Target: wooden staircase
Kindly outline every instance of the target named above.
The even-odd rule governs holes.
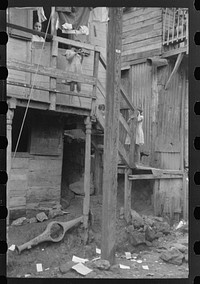
[[[120,128],[127,134],[123,135],[124,137],[119,137],[118,151],[120,158],[122,162],[121,167],[133,168],[134,166],[134,159],[130,157],[133,156],[134,150],[134,132],[132,136],[132,134],[130,130],[130,127],[123,116],[121,112],[120,113],[119,118]],[[103,113],[99,108],[97,104],[96,106],[95,113],[97,121],[102,131],[104,131],[105,123],[105,118]],[[127,104],[129,108],[133,111],[135,110],[135,107],[133,106],[131,101],[127,93],[121,83],[120,88],[121,94],[123,98]],[[97,87],[101,94],[105,103],[105,100],[106,92],[104,87],[98,79],[97,80]],[[124,138],[128,134],[128,135],[133,138],[131,139],[132,143],[129,149],[125,147],[125,138]],[[106,62],[102,55],[100,53],[100,58],[99,56],[100,61],[105,69],[106,69]]]

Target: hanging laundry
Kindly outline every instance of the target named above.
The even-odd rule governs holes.
[[[38,20],[39,22],[43,22],[47,20],[46,16],[45,15],[43,7],[38,7],[37,10]]]
[[[94,8],[91,12],[91,17],[93,21],[104,22],[108,22],[109,19],[108,14],[108,8],[106,7],[98,7]]]
[[[83,33],[85,34],[89,34],[88,23],[89,18],[91,9],[93,8],[89,7],[71,7],[71,12],[69,8],[65,7],[65,9],[59,9],[62,7],[57,7],[56,10],[58,14],[59,19],[59,23],[58,27],[62,30],[78,30]]]

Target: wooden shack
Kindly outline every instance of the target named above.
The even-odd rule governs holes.
[[[33,210],[40,210],[51,207],[59,203],[62,195],[62,186],[63,176],[69,174],[62,170],[70,167],[65,162],[66,152],[65,134],[67,130],[78,129],[85,133],[81,149],[73,159],[77,161],[77,166],[84,175],[84,189],[85,193],[83,213],[87,216],[88,212],[91,163],[91,146],[94,152],[94,181],[96,193],[102,193],[102,172],[103,134],[105,122],[105,114],[104,110],[105,100],[106,66],[106,36],[108,23],[91,18],[89,28],[89,35],[78,42],[73,33],[63,34],[56,30],[56,7],[44,7],[44,11],[48,19],[44,25],[46,29],[51,14],[47,34],[35,32],[33,28],[33,22],[36,16],[35,11],[28,9],[19,9],[10,7],[7,12],[7,26],[9,38],[7,46],[7,67],[9,71],[9,76],[7,82],[7,94],[9,109],[7,117],[7,135],[9,143],[7,154],[7,164],[9,177],[8,190],[8,206],[11,219],[28,214]],[[130,183],[134,187],[133,180],[142,179],[154,179],[154,185],[152,198],[156,215],[162,215],[161,207],[168,200],[174,207],[166,207],[165,211],[172,219],[176,210],[172,208],[178,208],[177,214],[186,216],[187,208],[186,177],[185,170],[188,165],[187,140],[187,76],[188,34],[187,30],[188,18],[187,9],[137,8],[124,8],[123,21],[121,65],[121,110],[119,120],[120,133],[119,142],[119,171],[125,172],[125,201],[126,220],[129,216],[131,190]],[[134,163],[134,148],[135,140],[134,127],[127,123],[129,113],[134,111],[140,104],[144,110],[144,128],[145,143],[141,151],[149,155],[142,158],[142,166]],[[82,65],[83,71],[82,75],[66,71],[67,62],[63,55],[65,51],[70,45],[86,50]],[[82,88],[80,93],[70,91],[70,87],[66,83],[66,79],[81,83]],[[32,42],[33,33],[47,38],[45,42]],[[130,148],[126,147],[125,142],[128,133],[131,140]],[[141,169],[149,174],[137,174]],[[182,14],[186,20],[186,26],[182,20]],[[96,13],[102,13],[101,6]]]

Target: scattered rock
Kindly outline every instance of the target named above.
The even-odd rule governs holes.
[[[136,230],[135,230],[133,225],[130,225],[127,229],[129,240],[131,244],[131,245],[136,246],[140,244],[146,243],[145,242],[145,233],[143,232],[139,232]]]
[[[152,243],[146,240],[146,242],[145,242],[148,247],[151,247],[152,245]]]
[[[37,221],[36,217],[33,217],[29,219],[28,222],[31,223],[36,223]]]
[[[142,226],[144,226],[144,221],[142,217],[134,210],[131,210],[132,225],[133,223],[134,227],[139,228]]]
[[[155,227],[156,231],[161,232],[164,234],[170,234],[170,225],[166,222],[157,222],[154,224],[154,229]]]
[[[48,219],[47,215],[43,212],[41,212],[36,215],[36,219],[40,222],[43,222],[44,220],[48,220]]]
[[[173,248],[170,249],[165,252],[163,252],[160,256],[160,258],[166,262],[167,262],[177,265],[181,265],[183,260],[184,256],[178,249],[173,247]]]
[[[173,247],[177,248],[180,252],[185,253],[188,251],[188,247],[186,247],[186,246],[179,243],[174,243],[176,244],[172,244],[172,248]]]
[[[60,272],[64,274],[68,272],[75,264],[73,261],[69,261],[69,262],[62,264],[59,268]]]
[[[120,209],[120,214],[119,218],[122,219],[124,218],[124,208],[122,206]]]
[[[17,226],[27,223],[27,221],[26,217],[23,217],[19,218],[15,220],[11,223],[11,225],[16,226]]]
[[[49,212],[48,217],[49,219],[53,218],[57,216],[61,216],[64,215],[63,211],[60,209],[50,209]]]
[[[108,260],[98,259],[100,260],[95,261],[94,264],[98,269],[103,270],[109,270],[110,268],[110,264]]]
[[[152,241],[157,238],[157,235],[155,230],[148,226],[147,225],[145,232],[145,237],[147,241]]]
[[[163,233],[161,232],[157,232],[156,234],[156,238],[160,238],[163,237]]]
[[[163,222],[165,220],[161,217],[155,216],[152,218],[156,221]]]

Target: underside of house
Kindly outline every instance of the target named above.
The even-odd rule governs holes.
[[[8,188],[8,204],[10,220],[26,215],[31,217],[36,212],[60,204],[67,208],[73,195],[85,195],[86,191],[94,195],[102,194],[105,116],[108,111],[105,104],[106,90],[107,19],[105,14],[107,9],[96,8],[90,12],[89,25],[89,36],[73,30],[65,31],[56,28],[56,16],[60,15],[60,10],[55,8],[43,8],[47,19],[42,26],[47,33],[33,31],[33,23],[37,21],[37,11],[26,9],[8,8],[7,25],[9,37],[7,48],[7,66],[9,73],[7,84],[7,97],[9,108],[7,116],[7,134],[9,145],[7,152],[7,164],[9,177]],[[118,175],[125,179],[124,196],[125,217],[128,221],[130,214],[130,195],[138,188],[148,185],[155,216],[168,215],[171,219],[183,217],[187,220],[188,208],[187,175],[188,163],[188,9],[164,8],[127,8],[123,10],[122,34],[121,71],[118,158]],[[135,161],[135,140],[134,125],[127,123],[129,117],[138,107],[142,108],[144,117],[143,128],[145,144],[140,147],[140,162]],[[71,50],[72,46],[80,50],[83,57],[81,73],[68,69],[70,64],[65,55],[66,50]],[[32,42],[33,33],[45,37],[45,42]],[[81,86],[81,91],[76,90],[77,81]],[[126,145],[127,134],[130,138],[130,145]],[[75,90],[71,90],[71,82],[75,84]]]

